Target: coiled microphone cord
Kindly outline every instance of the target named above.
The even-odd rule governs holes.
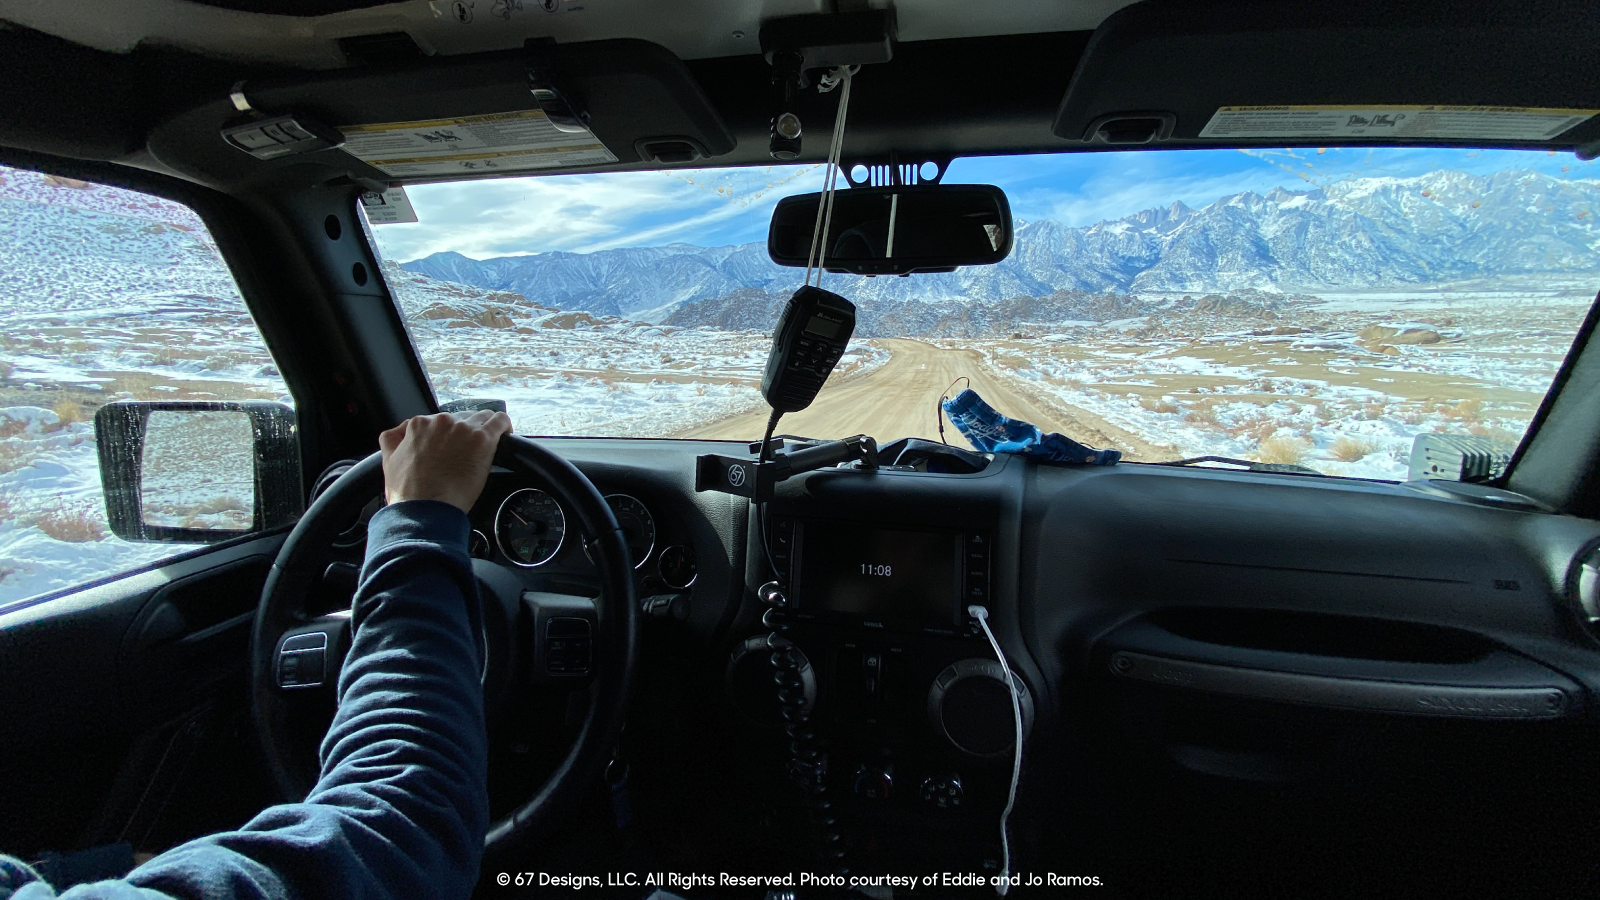
[[[761,621],[773,630],[766,638],[788,744],[787,774],[802,789],[808,818],[818,838],[818,848],[826,869],[835,874],[847,874],[845,842],[828,791],[828,756],[811,723],[811,712],[806,696],[800,651],[782,632],[788,631],[787,600],[779,583],[774,581],[761,586],[758,595],[767,609]]]

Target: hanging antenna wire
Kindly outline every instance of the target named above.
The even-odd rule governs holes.
[[[819,204],[810,250],[808,256],[805,284],[811,284],[812,270],[816,269],[817,277],[816,285],[820,287],[827,231],[831,224],[831,217],[849,101],[853,74],[858,70],[858,65],[835,68],[824,81],[843,84],[825,169],[824,188]]]
[[[847,113],[850,99],[854,72],[857,67],[842,67],[842,79],[843,85],[836,120],[834,142],[830,152],[832,163],[826,190],[826,215],[823,225],[821,242],[818,247],[817,284],[819,288],[823,277],[827,240],[830,229],[840,165]]]

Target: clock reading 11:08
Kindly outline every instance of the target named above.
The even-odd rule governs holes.
[[[889,577],[892,576],[892,566],[885,564],[877,564],[863,563],[860,567],[861,574],[866,575]]]

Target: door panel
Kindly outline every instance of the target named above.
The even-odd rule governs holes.
[[[169,842],[234,819],[254,812],[271,799],[264,782],[256,786],[254,747],[248,728],[246,674],[251,617],[282,533],[221,547],[0,615],[0,685],[0,720],[9,723],[0,737],[0,831],[0,850],[27,857],[41,850],[69,851],[116,840],[135,840],[135,850],[160,849],[142,841]],[[233,772],[226,790],[204,792],[194,789],[220,770]]]

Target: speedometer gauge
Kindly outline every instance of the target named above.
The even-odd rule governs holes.
[[[653,550],[656,537],[656,530],[653,518],[647,507],[639,500],[627,494],[613,494],[603,497],[616,518],[624,536],[636,569],[643,567]],[[588,548],[586,543],[583,547],[588,554]]]
[[[543,490],[524,488],[511,493],[502,503],[496,515],[495,532],[500,549],[514,563],[530,567],[542,565],[555,555],[563,543],[566,527],[565,516],[556,500]]]

